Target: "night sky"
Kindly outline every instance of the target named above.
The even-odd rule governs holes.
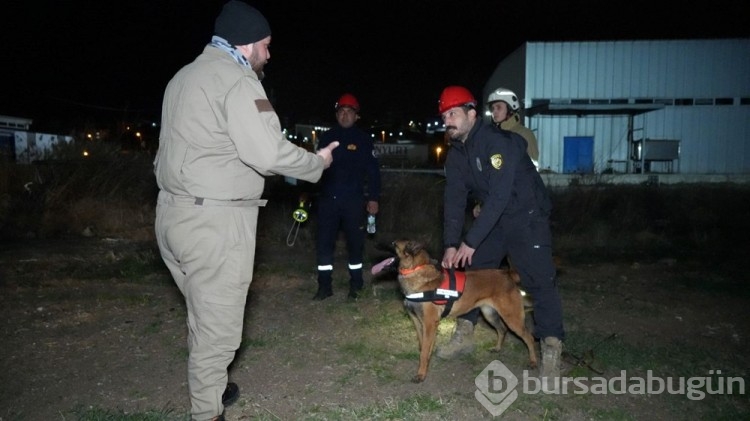
[[[267,64],[264,85],[281,118],[288,124],[333,118],[333,105],[340,94],[348,90],[360,99],[364,121],[430,117],[436,114],[437,98],[444,85],[463,84],[478,94],[497,63],[526,41],[552,41],[750,37],[750,21],[741,1],[711,1],[694,8],[681,1],[679,8],[659,1],[413,1],[248,1],[266,15],[272,27],[271,61]],[[158,119],[164,87],[175,72],[197,56],[212,35],[214,20],[224,0],[140,0],[120,1],[12,0],[3,6],[3,57],[0,114],[35,119],[34,129],[60,130],[98,120],[117,119]]]

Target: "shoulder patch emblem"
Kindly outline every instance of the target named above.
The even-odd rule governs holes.
[[[255,102],[256,107],[259,112],[273,112],[274,110],[269,100],[265,99],[256,99]]]
[[[501,154],[495,154],[490,157],[490,162],[493,168],[498,169],[502,167],[503,162],[503,158]]]
[[[347,150],[354,151],[358,150],[356,144],[348,144],[347,146]]]

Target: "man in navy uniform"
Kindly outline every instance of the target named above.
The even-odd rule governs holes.
[[[377,215],[381,184],[379,166],[373,146],[373,142],[367,133],[354,125],[359,118],[360,104],[352,94],[346,93],[340,97],[335,106],[336,126],[321,135],[318,148],[324,148],[330,143],[338,141],[340,146],[333,151],[334,164],[324,171],[319,185],[317,236],[316,240],[317,256],[318,289],[313,299],[322,300],[333,295],[332,280],[335,246],[340,228],[344,231],[348,255],[349,288],[349,297],[355,300],[364,283],[362,271],[365,234],[364,227],[366,212],[372,215]]]
[[[528,154],[526,141],[519,134],[494,127],[477,117],[477,102],[471,92],[461,86],[449,86],[443,90],[439,103],[439,110],[451,143],[445,162],[446,184],[444,195],[444,246],[443,267],[465,267],[470,269],[497,268],[507,254],[520,275],[523,288],[532,295],[535,318],[534,334],[539,338],[542,357],[540,375],[545,391],[553,391],[559,383],[562,343],[564,336],[562,309],[551,248],[552,240],[549,219],[552,206],[548,192]],[[437,350],[438,357],[449,359],[474,352],[473,333],[480,311],[473,311],[457,318],[455,331],[448,344]],[[469,197],[477,198],[483,203],[481,212],[464,234],[467,201]]]

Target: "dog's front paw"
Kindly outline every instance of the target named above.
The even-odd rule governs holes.
[[[415,383],[420,383],[424,381],[425,377],[425,375],[416,374],[412,379],[412,382]]]

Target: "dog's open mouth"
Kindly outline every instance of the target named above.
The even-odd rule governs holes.
[[[389,257],[379,263],[378,263],[372,267],[371,272],[374,276],[380,273],[384,270],[387,269],[391,269],[396,259],[395,257]]]

